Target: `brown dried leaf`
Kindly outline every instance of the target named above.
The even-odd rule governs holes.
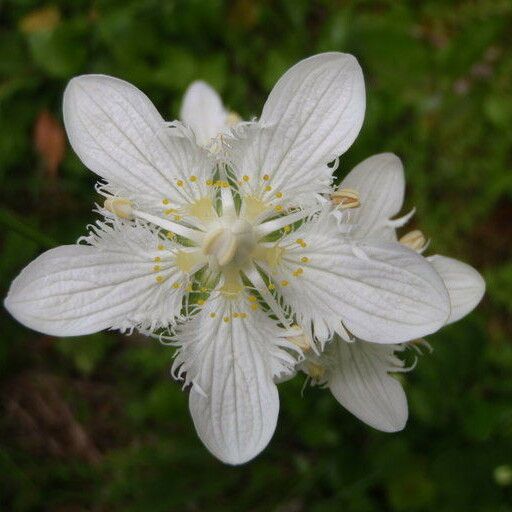
[[[44,109],[39,115],[35,123],[34,136],[34,140],[36,149],[44,163],[45,169],[50,177],[56,178],[58,168],[64,157],[66,148],[66,141],[64,129],[56,118],[48,111]]]
[[[61,16],[59,9],[54,6],[46,6],[32,11],[21,19],[18,26],[21,32],[28,34],[44,30],[51,30],[57,26],[60,22]]]

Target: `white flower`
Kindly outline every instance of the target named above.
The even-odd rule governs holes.
[[[195,81],[190,85],[185,93],[180,113],[180,117],[184,124],[192,129],[196,137],[197,142],[201,145],[207,146],[220,134],[228,131],[229,128],[237,125],[241,120],[237,114],[226,110],[219,95],[213,88],[203,81]]]
[[[96,74],[72,79],[64,95],[64,120],[70,142],[83,163],[107,182],[97,188],[107,198],[101,211],[106,220],[97,222],[80,244],[52,249],[27,266],[13,283],[5,303],[12,315],[29,327],[56,336],[82,335],[108,328],[132,331],[134,327],[178,346],[173,372],[190,385],[190,411],[200,437],[215,457],[235,465],[252,459],[267,445],[275,429],[279,404],[276,382],[293,369],[301,349],[287,339],[295,322],[322,343],[337,333],[346,337],[346,330],[365,340],[398,343],[436,331],[449,316],[449,298],[442,280],[423,257],[397,243],[357,241],[339,231],[336,218],[323,211],[316,198],[330,191],[332,168],[327,165],[347,149],[358,134],[364,116],[365,96],[362,72],[354,57],[334,52],[310,57],[291,68],[277,83],[266,102],[259,122],[238,125],[235,134],[219,136],[220,151],[213,153],[199,146],[192,131],[179,123],[166,124],[146,96],[124,81]],[[188,120],[203,145],[216,131],[210,127],[200,134],[198,112]]]
[[[313,384],[326,385],[341,404],[360,419],[375,428],[387,432],[402,430],[408,418],[408,408],[405,394],[399,381],[389,375],[390,372],[407,371],[402,362],[395,354],[406,349],[406,344],[375,344],[376,339],[365,341],[364,335],[349,344],[336,336],[321,355],[310,353],[299,367],[310,377]],[[343,191],[357,190],[360,207],[351,211],[352,237],[362,240],[386,240],[397,241],[396,228],[404,225],[414,211],[400,219],[391,220],[402,208],[404,197],[405,183],[403,167],[399,158],[392,154],[386,153],[373,156],[360,163],[347,175],[338,188],[338,195]],[[426,258],[443,280],[449,294],[451,310],[446,324],[455,322],[473,310],[481,300],[485,290],[485,282],[479,273],[469,265],[451,258],[435,255]],[[420,231],[413,230],[401,238],[401,243],[420,253],[426,248],[426,239]],[[383,332],[380,343],[390,343]]]

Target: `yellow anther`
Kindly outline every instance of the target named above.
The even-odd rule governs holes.
[[[279,205],[276,205],[274,208],[276,212],[282,212],[283,210],[283,206]]]
[[[161,270],[161,266],[160,265],[156,265],[153,267],[153,271],[155,272],[159,272]]]
[[[291,226],[288,225],[284,227],[284,231],[287,233],[289,233],[291,230],[292,229]]]
[[[216,317],[216,313],[214,312],[212,312],[208,315],[212,318],[215,318]]]
[[[282,198],[283,197],[283,193],[279,192],[278,192],[274,195],[278,198]]]
[[[309,351],[313,345],[313,343],[309,336],[307,336],[304,332],[298,325],[295,324],[291,327],[298,333],[287,337],[287,340],[291,342],[297,346],[304,351]]]
[[[234,126],[242,121],[242,118],[236,112],[230,111],[226,117],[225,121],[226,125],[230,127]]]
[[[247,175],[245,175],[242,177],[243,181],[248,182],[250,179],[251,178]]]
[[[182,220],[182,216],[180,215],[174,215],[174,220],[178,221]]]
[[[162,202],[164,205],[168,205],[170,202],[170,200],[166,198],[165,197],[162,201]]]
[[[198,181],[197,180],[197,176],[193,175],[189,177],[189,181],[194,182]]]
[[[160,275],[159,275],[157,276],[156,277],[156,282],[160,284],[164,282],[164,277]]]
[[[259,304],[251,304],[250,307],[252,310],[257,310],[259,306],[257,305]]]
[[[326,371],[324,367],[318,364],[314,363],[309,363],[307,367],[307,372],[312,379],[318,381],[320,381],[324,376]]]
[[[191,284],[188,284],[185,289],[187,292],[191,292],[192,290],[193,289]]]
[[[206,185],[209,186],[213,186],[214,182],[210,179],[208,180],[206,180]]]
[[[172,287],[175,289],[179,289],[181,285],[180,284],[179,282],[174,282],[176,283],[173,283]]]
[[[161,257],[157,256],[153,258],[154,263],[155,262],[159,262],[161,261]]]
[[[419,230],[414,230],[409,232],[400,238],[399,242],[405,246],[417,252],[421,252],[425,247],[427,242],[425,237],[423,233]]]
[[[266,185],[268,186],[265,186],[264,190],[267,191],[267,192],[272,190],[272,187],[270,185]]]
[[[298,268],[292,273],[294,277],[297,277],[303,274],[303,270],[302,268]]]
[[[233,318],[238,318],[240,316],[238,312],[236,312],[232,314]]]
[[[263,177],[264,182],[265,181],[269,181],[270,179],[269,175],[267,174],[266,173]]]
[[[229,183],[226,181],[222,181],[220,186],[223,188],[227,188],[229,187]]]
[[[275,285],[273,283],[269,283],[268,288],[268,289],[272,291],[273,290],[275,290]]]
[[[175,238],[175,233],[174,233],[170,231],[166,233],[166,239],[167,237],[170,241],[171,240]]]
[[[331,196],[331,200],[334,205],[338,206],[343,209],[355,208],[360,206],[360,197],[358,192],[352,189],[346,188],[341,188],[334,192]]]
[[[289,282],[286,280],[282,280],[280,284],[282,285],[280,286],[286,287],[284,286],[288,286]]]
[[[165,248],[165,246],[161,244],[160,243],[157,247],[158,250],[164,250]]]
[[[164,212],[165,215],[169,215],[175,213],[176,211],[175,209],[171,208],[167,209]]]
[[[252,295],[248,297],[249,302],[256,302],[257,300],[258,299],[254,296]]]
[[[184,185],[184,184],[183,180],[178,180],[176,183],[177,186],[179,187],[183,187]]]
[[[223,321],[226,323],[227,323],[231,320],[230,319],[228,316],[224,316],[226,317],[223,317]]]
[[[202,305],[204,305],[205,301],[206,300],[200,299],[197,301],[197,304],[201,306]]]
[[[241,313],[240,314],[240,318],[245,319],[247,317],[247,313],[243,312]]]
[[[118,217],[123,219],[132,220],[133,218],[133,212],[132,203],[129,199],[112,197],[104,200],[104,208],[114,214]]]
[[[307,257],[305,256],[301,258],[301,262],[303,263],[307,263],[311,260]]]

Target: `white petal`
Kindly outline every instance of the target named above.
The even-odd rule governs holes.
[[[372,242],[361,241],[356,243],[335,234],[335,226],[321,220],[308,223],[287,237],[281,245],[285,249],[280,266],[273,272],[283,295],[296,314],[300,325],[307,326],[313,321],[316,334],[320,339],[329,337],[334,331],[343,336],[340,321],[357,337],[376,343],[399,343],[420,337],[438,330],[446,321],[450,308],[447,290],[436,271],[423,257],[397,243],[376,241]],[[299,267],[302,271],[298,276],[296,272]],[[282,280],[288,283],[282,287]]]
[[[365,92],[362,71],[356,59],[350,55],[335,52],[316,55],[298,63],[283,75],[270,94],[264,107],[259,123],[260,129],[248,127],[245,133],[246,141],[243,149],[235,159],[238,174],[250,176],[254,183],[260,183],[265,173],[271,178],[264,184],[272,187],[272,192],[266,191],[263,197],[270,197],[277,191],[289,194],[326,192],[331,179],[331,170],[326,164],[345,152],[355,139],[363,122],[365,106]]]
[[[341,183],[340,188],[354,189],[359,193],[361,206],[350,211],[350,222],[356,225],[351,234],[359,238],[372,238],[392,240],[396,240],[395,229],[386,225],[386,221],[400,212],[404,200],[405,182],[403,166],[401,161],[396,155],[389,153],[381,153],[368,158],[354,167]]]
[[[241,464],[255,457],[266,447],[275,430],[279,407],[279,398],[273,378],[278,376],[293,362],[289,355],[280,348],[279,330],[273,322],[261,312],[251,310],[247,300],[226,299],[221,296],[208,301],[196,318],[184,326],[178,337],[182,346],[172,370],[180,375],[186,371],[188,381],[193,383],[189,398],[191,414],[199,436],[209,450],[222,461],[231,464]],[[248,316],[242,318],[241,313]]]
[[[184,96],[183,102],[180,114],[181,120],[194,131],[198,143],[205,146],[211,139],[215,137],[225,128],[227,115],[220,97],[214,89],[206,83],[202,81],[194,81],[188,88]]]
[[[348,410],[358,418],[372,427],[385,432],[394,432],[404,429],[408,416],[408,408],[406,396],[400,382],[387,373],[401,369],[402,363],[394,354],[398,346],[390,345],[381,345],[357,341],[349,343],[337,338],[328,346],[329,356],[333,367],[329,369],[328,380],[328,385],[335,398]]]
[[[70,80],[64,95],[63,109],[65,126],[72,147],[86,166],[109,182],[137,196],[143,196],[147,202],[159,202],[166,197],[174,203],[182,203],[187,190],[176,188],[177,179],[186,180],[189,176],[194,175],[202,178],[212,172],[207,152],[198,147],[196,143],[187,136],[183,127],[168,127],[149,99],[140,91],[129,83],[112,77],[100,75],[85,75]],[[204,179],[194,181],[194,188],[203,183]]]
[[[142,228],[126,227],[120,232],[104,227],[96,246],[78,245],[61,246],[46,252],[29,264],[13,282],[5,302],[6,308],[19,322],[32,329],[54,336],[72,336],[88,334],[109,328],[128,329],[137,326],[152,328],[169,325],[180,312],[184,289],[175,289],[172,284],[183,279],[184,275],[177,270],[172,261],[166,262],[166,255],[170,257],[170,251],[158,251],[156,246],[162,243],[152,232]],[[162,259],[162,274],[168,279],[161,284],[157,282],[153,259],[158,254]]]
[[[478,304],[481,300],[485,292],[485,282],[482,276],[471,266],[460,261],[440,255],[435,255],[427,258],[427,259],[443,279],[448,290],[451,306],[451,313],[447,323],[452,323],[460,319],[470,313]]]

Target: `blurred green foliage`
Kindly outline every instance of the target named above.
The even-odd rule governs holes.
[[[429,251],[449,254],[473,264],[487,276],[488,294],[476,313],[430,338],[435,352],[420,359],[417,369],[404,379],[412,410],[406,431],[392,435],[376,432],[349,415],[325,391],[309,388],[301,398],[301,378],[281,386],[282,408],[276,435],[267,450],[253,462],[238,469],[224,466],[210,456],[197,438],[188,414],[186,396],[168,375],[172,354],[169,349],[137,336],[124,337],[109,333],[78,339],[55,340],[26,330],[4,315],[0,332],[0,510],[20,512],[251,510],[284,512],[319,511],[512,511],[512,263],[511,259],[512,221],[512,3],[508,0],[439,1],[173,0],[57,0],[48,3],[31,0],[4,0],[0,5],[0,245],[1,253],[0,286],[3,294],[18,271],[42,250],[57,244],[74,242],[93,218],[94,178],[67,147],[62,162],[50,163],[64,151],[60,105],[64,85],[73,75],[90,72],[111,74],[133,82],[153,99],[166,119],[175,119],[184,89],[193,79],[204,78],[220,91],[229,107],[246,117],[257,116],[270,89],[282,72],[301,58],[325,50],[355,53],[365,70],[368,95],[367,117],[360,137],[342,160],[340,176],[363,158],[383,150],[398,153],[405,163],[408,182],[407,207],[417,206],[416,225],[433,238]]]

